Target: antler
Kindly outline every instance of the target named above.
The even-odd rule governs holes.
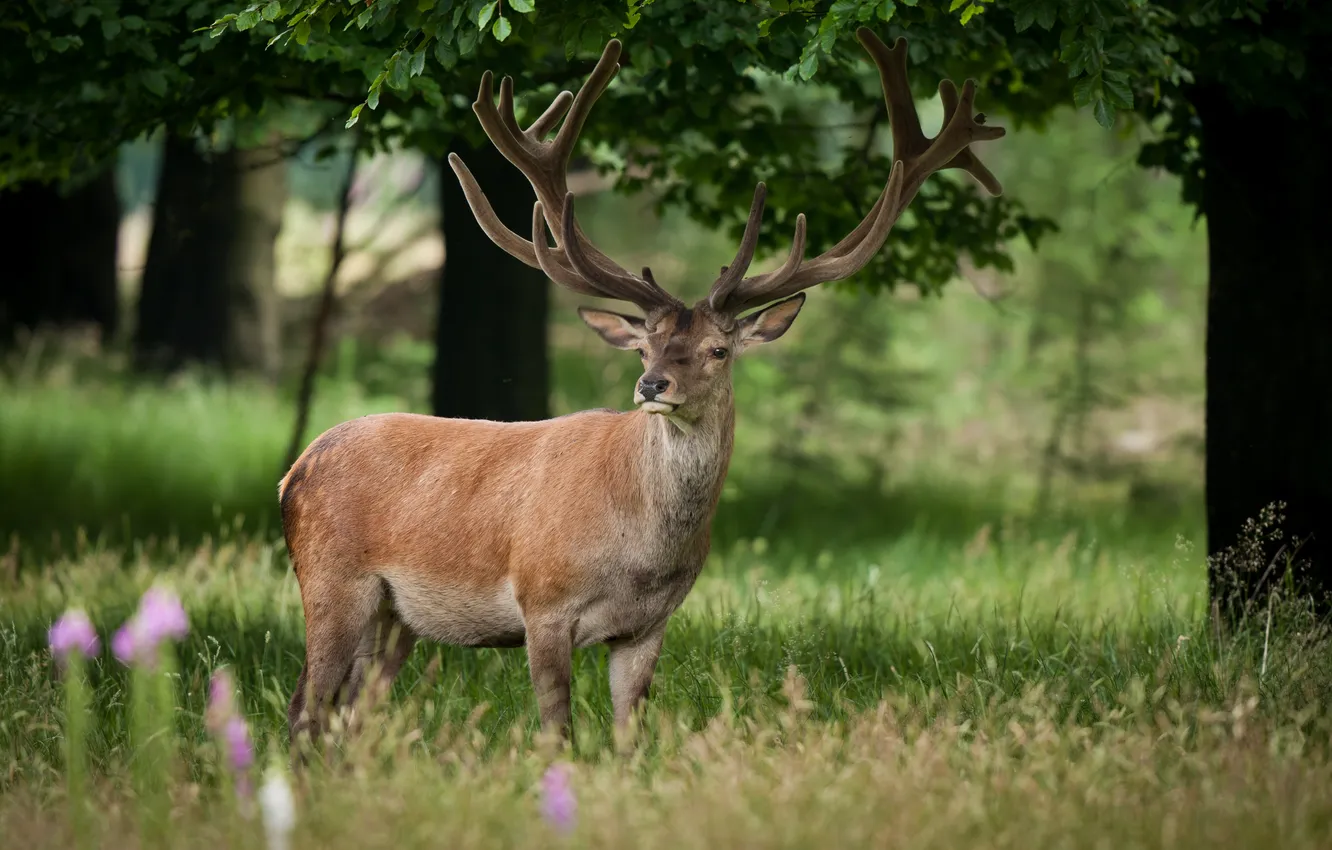
[[[1000,195],[1003,187],[971,150],[971,143],[1004,137],[1004,128],[984,126],[984,115],[972,115],[976,83],[966,80],[960,96],[954,84],[946,78],[938,85],[944,108],[943,128],[933,140],[924,137],[908,83],[906,39],[900,37],[890,50],[871,30],[861,27],[856,35],[878,67],[892,129],[895,162],[886,185],[870,212],[854,230],[830,250],[811,260],[803,260],[806,225],[804,214],[797,216],[792,247],[785,264],[771,272],[743,279],[726,273],[715,283],[708,300],[713,309],[733,314],[795,293],[821,283],[845,279],[862,269],[882,246],[890,230],[931,173],[958,167],[972,175],[992,195]],[[746,230],[746,244],[756,224],[753,209]],[[761,205],[757,192],[755,203],[761,217]]]
[[[567,186],[567,166],[588,114],[619,69],[620,41],[611,39],[590,76],[576,96],[567,91],[561,92],[544,112],[524,131],[515,118],[512,77],[501,79],[498,109],[494,102],[492,72],[484,72],[473,108],[488,138],[503,155],[527,177],[538,198],[533,210],[533,241],[522,238],[500,222],[483,191],[460,157],[451,153],[448,158],[478,223],[495,244],[526,265],[540,269],[557,283],[581,294],[628,301],[647,311],[662,307],[684,305],[656,284],[647,268],[642,276],[630,274],[588,241],[573,215],[573,197]],[[557,236],[558,247],[552,248],[547,243],[546,226]],[[564,122],[552,140],[544,139],[562,117]]]

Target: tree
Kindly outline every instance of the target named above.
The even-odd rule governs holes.
[[[541,272],[513,262],[481,232],[456,180],[440,180],[440,205],[447,242],[440,289],[432,406],[437,415],[512,421],[535,420],[548,417],[549,378],[546,355],[547,345],[548,282]],[[513,229],[530,220],[527,180],[492,147],[471,148],[460,144],[456,150],[468,159],[474,174],[490,188],[497,215]]]
[[[0,348],[10,344],[21,327],[32,331],[44,327],[95,326],[103,339],[109,339],[118,331],[117,243],[120,212],[113,171],[109,168],[81,180],[50,184],[29,180],[0,194],[0,246],[6,262],[3,287],[0,291]]]
[[[285,183],[267,139],[237,141],[236,128],[267,120],[263,109],[298,99],[336,100],[340,90],[355,92],[361,84],[359,72],[329,63],[318,65],[263,51],[263,44],[237,39],[218,41],[202,31],[217,13],[206,4],[176,0],[156,4],[141,0],[40,0],[8,10],[0,39],[0,207],[17,210],[24,226],[7,232],[24,240],[19,266],[31,269],[8,280],[5,301],[14,321],[26,324],[91,318],[109,331],[115,327],[115,238],[118,216],[108,167],[121,144],[162,128],[168,138],[152,240],[136,331],[136,360],[141,366],[174,368],[189,361],[272,372],[276,363],[277,337],[272,254]],[[62,186],[88,187],[68,200]],[[199,138],[211,140],[205,155],[195,149]],[[23,209],[49,211],[23,217]]]
[[[134,346],[136,363],[140,369],[170,371],[189,363],[206,364],[229,370],[243,369],[273,376],[277,371],[279,350],[274,248],[287,189],[281,153],[273,149],[253,148],[201,152],[194,137],[169,135],[165,142],[151,237],[143,278]]]

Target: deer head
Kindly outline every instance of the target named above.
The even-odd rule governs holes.
[[[567,181],[567,166],[590,110],[618,71],[621,42],[612,39],[578,95],[563,91],[525,131],[515,118],[512,78],[501,80],[498,108],[494,101],[492,73],[484,73],[473,108],[488,137],[500,152],[529,179],[537,198],[532,217],[532,241],[523,238],[501,223],[473,176],[456,153],[448,157],[481,228],[496,244],[517,259],[544,272],[554,282],[579,294],[634,303],[644,316],[581,308],[582,320],[616,348],[638,351],[645,367],[633,397],[639,409],[687,424],[705,415],[731,394],[731,362],[745,349],[780,338],[798,316],[806,288],[851,277],[870,261],[927,177],[936,171],[959,167],[973,176],[992,196],[1001,194],[1001,185],[970,149],[971,143],[1002,138],[1005,129],[983,125],[983,116],[973,116],[974,82],[967,80],[960,93],[949,79],[938,85],[945,111],[942,129],[932,140],[923,135],[908,84],[906,40],[899,38],[892,49],[863,27],[856,34],[878,68],[890,116],[895,162],[882,193],[862,222],[836,245],[814,259],[805,259],[806,222],[803,213],[797,217],[791,247],[784,264],[769,272],[746,277],[757,245],[766,196],[764,183],[757,184],[742,240],[733,261],[722,269],[707,297],[690,307],[658,285],[649,268],[636,275],[621,267],[593,245],[577,223]],[[553,138],[546,137],[564,119]],[[548,229],[557,244],[548,244]]]

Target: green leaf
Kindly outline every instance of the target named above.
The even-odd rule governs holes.
[[[883,0],[878,9],[878,15],[879,19],[886,22],[891,20],[896,10],[896,6],[894,0]]]
[[[806,55],[802,56],[798,68],[798,72],[801,79],[806,81],[812,78],[817,71],[819,63],[819,56],[817,50],[807,50]]]
[[[535,11],[535,3],[531,0],[510,0],[509,4],[509,8],[513,11],[520,14],[529,14]],[[632,9],[634,4],[630,3]]]
[[[1115,117],[1115,110],[1106,100],[1097,100],[1093,107],[1093,114],[1098,124],[1107,130],[1113,128]]]
[[[282,8],[280,0],[271,0],[263,9],[261,13],[263,20],[268,21],[274,21],[281,14]]]
[[[132,31],[140,30],[144,28],[145,22],[143,18],[136,15],[128,15],[121,18],[121,23],[125,30]]]
[[[425,45],[423,44],[416,52],[412,54],[410,65],[410,76],[419,76],[423,71],[425,60]]]
[[[457,40],[458,51],[461,56],[466,56],[471,55],[476,45],[479,38],[478,30],[469,27],[463,29],[458,33]]]
[[[1014,19],[1014,26],[1016,31],[1020,33],[1025,31],[1034,23],[1036,14],[1036,7],[1032,4],[1028,4],[1017,10]]]
[[[390,87],[396,90],[403,90],[407,88],[409,80],[409,60],[404,51],[397,51],[390,59],[387,66],[387,82]]]
[[[442,40],[436,41],[435,52],[436,58],[446,70],[452,70],[456,65],[459,57],[457,51],[452,44]]]
[[[961,7],[965,4],[969,2],[969,0],[952,0],[948,9],[950,13],[955,11]]]
[[[352,111],[350,116],[344,126],[345,129],[349,129],[355,125],[358,122],[360,113],[366,104],[362,103],[355,106]]]
[[[984,11],[984,7],[973,4],[964,9],[961,16],[961,22],[964,26],[974,17]]]
[[[165,96],[168,87],[167,80],[164,73],[158,69],[149,69],[141,73],[141,80],[146,88],[152,93],[160,97]]]
[[[503,42],[508,38],[512,31],[512,27],[507,18],[502,15],[495,20],[492,32],[494,36],[499,42]]]
[[[1073,93],[1075,107],[1080,108],[1091,104],[1098,92],[1100,80],[1099,75],[1083,77],[1075,83]]]
[[[1050,0],[1046,0],[1039,8],[1037,14],[1037,22],[1043,29],[1047,31],[1051,30],[1057,21],[1058,11],[1058,5]]]
[[[245,31],[252,28],[258,24],[260,19],[257,11],[253,9],[248,9],[238,15],[235,24],[236,28],[241,31]]]
[[[1133,107],[1133,94],[1128,81],[1128,73],[1121,71],[1105,71],[1103,75],[1103,89],[1107,98],[1113,106],[1130,111]]]
[[[483,30],[485,29],[494,15],[498,4],[498,0],[493,0],[493,2],[488,3],[481,8],[477,17],[477,23],[478,29]]]
[[[107,18],[102,21],[102,30],[105,40],[113,40],[121,31],[121,21],[117,18]]]
[[[306,45],[309,39],[311,28],[308,19],[299,22],[295,28],[295,35],[296,39],[300,45]]]

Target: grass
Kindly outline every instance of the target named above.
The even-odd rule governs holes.
[[[1274,629],[1223,637],[1206,626],[1202,565],[1186,545],[1167,557],[1146,557],[1109,545],[983,529],[962,547],[917,533],[853,556],[816,558],[794,569],[759,540],[718,552],[670,629],[640,747],[631,757],[614,756],[604,650],[580,650],[575,661],[576,750],[569,754],[580,818],[569,843],[579,846],[1210,846],[1216,842],[1314,848],[1332,839],[1328,711],[1332,656],[1325,632],[1289,615],[1277,615]],[[279,545],[234,535],[198,548],[124,554],[92,548],[21,576],[0,605],[0,828],[25,848],[72,845],[61,788],[63,708],[60,679],[45,649],[45,628],[69,603],[86,606],[106,641],[150,582],[165,581],[183,595],[193,627],[177,658],[171,846],[256,846],[259,826],[238,816],[201,719],[209,675],[225,665],[237,678],[265,762],[285,760],[285,701],[301,664],[303,628],[297,588]],[[398,680],[391,704],[342,749],[343,769],[311,771],[300,791],[296,847],[545,846],[558,840],[540,818],[534,796],[542,769],[554,755],[536,735],[536,712],[522,652],[422,646]],[[95,779],[94,816],[105,846],[134,846],[140,831],[133,791],[129,677],[115,661],[103,657],[90,665],[93,709],[88,748]]]

